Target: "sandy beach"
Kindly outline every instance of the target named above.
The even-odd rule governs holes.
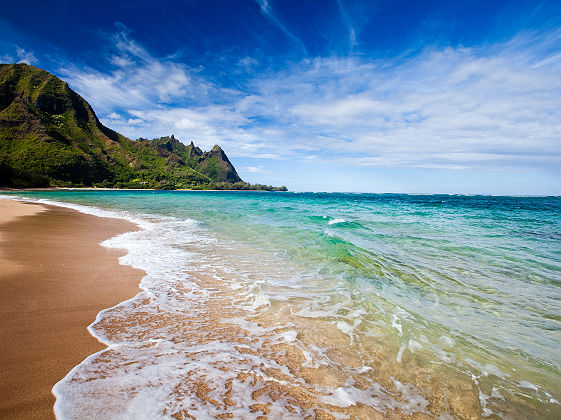
[[[118,259],[125,251],[111,250],[101,246],[101,242],[120,233],[137,229],[134,224],[121,220],[95,217],[64,208],[23,203],[10,200],[0,200],[0,335],[0,372],[2,379],[0,386],[0,418],[53,418],[54,397],[51,393],[52,387],[76,365],[89,355],[105,347],[88,333],[87,327],[100,311],[136,295],[143,272],[118,264]]]

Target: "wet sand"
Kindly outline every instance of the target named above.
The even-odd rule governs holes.
[[[118,264],[118,258],[126,252],[100,246],[101,242],[120,233],[137,229],[134,224],[121,220],[95,217],[64,208],[23,203],[1,199],[0,204],[0,373],[2,379],[0,386],[0,418],[53,418],[54,397],[51,393],[52,387],[87,356],[106,347],[89,334],[87,327],[101,310],[133,297],[140,291],[138,285],[144,273]]]

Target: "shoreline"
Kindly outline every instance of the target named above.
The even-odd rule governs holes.
[[[303,260],[286,258],[270,251],[289,248],[299,237],[292,230],[280,238],[267,234],[278,226],[278,214],[258,213],[267,216],[250,225],[241,221],[241,227],[254,227],[251,243],[239,231],[219,229],[240,224],[238,206],[228,206],[230,197],[211,203],[225,213],[222,225],[200,226],[183,207],[192,197],[162,203],[159,196],[142,194],[149,199],[116,212],[88,206],[100,200],[78,200],[86,205],[59,202],[58,206],[66,206],[85,212],[136,221],[144,230],[111,239],[105,245],[129,250],[123,262],[145,270],[144,292],[96,315],[97,322],[89,327],[92,335],[108,345],[79,363],[51,390],[57,398],[53,409],[60,418],[90,418],[102,412],[115,417],[136,414],[154,418],[163,414],[179,418],[209,416],[255,417],[258,410],[274,419],[288,413],[328,418],[349,415],[362,418],[479,418],[490,416],[550,418],[559,413],[558,377],[541,368],[540,360],[558,360],[552,337],[545,328],[539,336],[544,350],[523,362],[509,350],[514,335],[500,337],[480,326],[491,318],[487,314],[459,313],[441,294],[424,297],[425,285],[416,295],[416,278],[403,278],[409,271],[408,259],[388,248],[380,252],[381,259],[356,260],[380,265],[388,280],[403,280],[402,297],[386,299],[377,293],[386,284],[360,281],[363,274],[341,270],[340,258],[323,273],[313,272],[301,262],[324,263],[317,256],[340,246],[325,235],[318,249]],[[447,267],[456,268],[455,256],[466,255],[458,251],[448,252],[450,242],[433,241],[430,229],[415,246],[404,247],[415,255],[436,251],[423,261],[441,269],[435,274],[419,277],[433,290]],[[411,221],[428,221],[431,228],[447,234],[452,244],[463,241],[462,231],[456,233],[456,222],[443,230],[438,217],[421,215],[403,220],[399,202],[383,212],[397,229],[383,234],[384,246],[403,243],[386,241],[397,233],[415,235],[419,229]],[[348,201],[319,218],[312,219],[306,232],[328,229],[335,216],[351,220],[363,206],[347,209]],[[516,274],[524,264],[500,250],[491,255],[513,264],[511,280],[516,287],[529,284]],[[547,312],[554,313],[554,296],[546,294],[550,289],[532,289]],[[516,227],[527,227],[526,222],[558,224],[554,213],[543,218],[539,209]],[[495,265],[483,263],[475,266],[483,273],[469,285],[487,285]],[[468,340],[476,334],[495,346],[492,351]],[[541,236],[541,244],[556,244],[558,237],[547,238],[540,228],[529,231]],[[417,303],[429,304],[437,302],[436,312],[415,311]],[[362,232],[354,225],[338,224],[333,232]],[[380,218],[360,220],[362,230],[375,226]],[[506,313],[505,321],[517,328],[517,314]],[[297,246],[318,244],[315,236],[296,242]],[[321,215],[325,207],[312,201],[312,215]],[[367,244],[375,251],[381,242],[375,238]],[[517,331],[536,337],[524,324]],[[465,216],[481,215],[478,210],[461,214],[455,221]],[[282,211],[286,204],[280,200],[273,208]],[[507,289],[502,302],[508,303],[512,297]],[[451,255],[452,265],[448,266],[442,256]],[[470,293],[464,301],[468,308],[473,302]],[[454,319],[449,323],[440,323],[443,315]],[[32,210],[45,206],[20,204]],[[498,222],[503,214],[488,213]],[[109,199],[105,208],[118,209]],[[76,196],[60,193],[52,199]],[[193,200],[206,210],[206,201]],[[252,209],[254,201],[247,201],[245,208]],[[34,203],[54,203],[45,198]],[[134,217],[140,212],[154,217]],[[262,245],[274,240],[272,249]],[[458,292],[454,286],[442,291]],[[536,307],[526,300],[530,312]],[[510,211],[510,204],[497,208]],[[92,230],[88,223],[81,231]]]
[[[100,242],[125,232],[138,230],[138,226],[125,220],[98,217],[67,208],[5,199],[0,201],[0,283],[3,291],[0,297],[0,332],[2,339],[0,346],[0,369],[3,379],[0,389],[0,418],[54,418],[53,408],[55,400],[52,389],[68,372],[90,355],[107,347],[90,334],[88,326],[95,321],[99,312],[129,299],[140,292],[139,283],[144,275],[143,271],[119,264],[118,259],[127,251],[104,248]]]
[[[0,192],[34,191],[62,191],[66,190],[71,191],[178,191],[201,192],[218,192],[222,191],[227,192],[291,192],[289,191],[259,190],[253,189],[234,189],[230,190],[226,189],[165,189],[143,188],[126,188],[84,187],[79,188],[67,187],[42,187],[40,188],[0,188]]]
[[[227,190],[205,189],[179,189],[167,190],[148,188],[133,189],[131,188],[103,188],[85,187],[81,188],[67,187],[53,187],[31,188],[5,188],[0,188],[0,193],[4,192],[33,191],[62,191],[66,190],[71,191],[178,191],[201,192],[270,192],[274,193],[279,192],[286,192],[298,194],[306,193],[319,194],[346,194],[369,195],[396,195],[419,196],[433,196],[486,197],[511,198],[561,198],[561,195],[521,195],[470,193],[429,193],[407,192],[357,192],[335,191],[296,191],[292,190],[284,191],[256,190],[249,189],[247,190]]]

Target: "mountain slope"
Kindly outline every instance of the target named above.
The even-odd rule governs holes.
[[[189,146],[186,146],[172,135],[171,137],[164,137],[152,140],[153,145],[172,154],[176,155],[188,166],[193,168],[204,175],[215,181],[220,182],[234,183],[242,181],[235,169],[222,149],[216,144],[210,152],[204,152],[191,142]]]
[[[220,146],[216,146],[209,152],[204,152],[192,143],[188,147],[172,136],[151,140],[141,139],[133,141],[102,125],[90,105],[64,82],[48,72],[26,64],[0,64],[0,186],[19,187],[62,186],[90,186],[152,188],[211,188],[246,189],[250,186],[242,181]]]

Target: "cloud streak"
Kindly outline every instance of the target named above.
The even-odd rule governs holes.
[[[544,33],[522,33],[507,42],[472,48],[428,48],[414,57],[387,58],[374,60],[358,57],[334,57],[306,59],[260,77],[248,70],[241,87],[234,89],[216,84],[200,69],[193,69],[168,57],[155,57],[122,32],[113,38],[116,53],[107,58],[113,69],[107,73],[74,67],[63,69],[62,74],[100,113],[105,123],[131,137],[154,137],[173,133],[185,142],[194,139],[207,148],[218,142],[233,156],[289,159],[338,165],[485,170],[529,170],[533,168],[560,167],[561,159],[561,30]],[[271,13],[267,2],[261,1],[263,13]]]
[[[256,1],[260,8],[262,14],[266,17],[279,29],[290,39],[300,47],[307,56],[307,48],[300,39],[289,30],[286,26],[276,15],[273,10],[271,5],[268,0],[256,0]]]
[[[8,63],[12,62],[21,63],[25,63],[31,65],[36,65],[39,61],[33,52],[24,49],[17,45],[14,45],[16,54],[15,57],[10,54],[6,54],[0,57],[0,61]]]
[[[143,109],[168,106],[179,103],[196,106],[201,103],[208,103],[211,99],[218,100],[228,91],[218,89],[210,82],[200,77],[196,70],[171,58],[154,56],[147,50],[129,37],[127,28],[111,37],[112,53],[107,55],[107,66],[111,71],[101,71],[90,68],[81,68],[75,65],[63,65],[58,71],[71,86],[91,101],[102,114],[120,111],[131,108]]]
[[[470,48],[427,50],[412,59],[380,60],[368,62],[357,59],[319,59],[299,65],[274,79],[262,80],[261,95],[270,99],[261,102],[274,105],[279,112],[275,122],[289,132],[287,138],[299,137],[299,144],[308,146],[325,160],[370,165],[394,165],[418,167],[436,166],[453,168],[491,169],[497,166],[532,167],[558,162],[561,154],[561,111],[557,104],[561,98],[560,67],[556,52],[552,51],[552,41],[560,39],[555,32],[541,39],[538,35],[524,34],[504,44],[480,49]],[[286,86],[295,86],[292,92]]]

